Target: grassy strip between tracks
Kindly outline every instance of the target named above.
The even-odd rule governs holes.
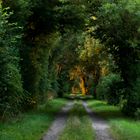
[[[83,106],[81,102],[75,102],[74,107],[71,109],[68,120],[67,121],[66,126],[64,130],[61,135],[60,134],[59,140],[93,140],[95,139],[95,135],[94,131],[92,127],[92,123]]]

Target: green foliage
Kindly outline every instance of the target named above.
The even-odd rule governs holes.
[[[14,14],[10,16],[9,20],[12,22],[19,22],[17,23],[21,25],[19,26],[22,26],[26,24],[28,22],[26,21],[29,15],[31,15],[30,8],[31,7],[30,0],[13,0],[15,1],[7,0],[2,0],[2,6],[6,8],[6,7],[10,7],[10,10],[9,8],[8,12],[12,12],[10,11],[14,12]]]
[[[120,89],[122,82],[121,77],[120,79],[120,75],[111,73],[112,74],[110,74],[106,76],[101,78],[98,85],[97,86],[97,98],[100,99],[106,100],[109,104],[114,104],[114,105],[119,103],[120,99]]]
[[[43,1],[37,0],[39,1],[31,1],[31,14],[28,19],[25,28],[24,48],[21,49],[21,56],[23,60],[21,64],[22,68],[23,84],[24,89],[30,93],[31,93],[31,97],[34,103],[36,104],[43,99],[48,90],[52,90],[52,89],[61,94],[62,91],[60,85],[62,86],[62,83],[58,83],[61,81],[59,77],[61,75],[57,67],[61,65],[65,56],[66,51],[72,46],[72,41],[69,46],[70,41],[68,41],[68,35],[72,34],[71,29],[77,30],[82,28],[75,29],[78,27],[76,22],[80,22],[80,26],[84,20],[84,12],[83,14],[84,6],[81,10],[81,2],[77,3],[67,2],[57,1],[59,0],[51,1]],[[68,33],[62,32],[62,30],[68,30]],[[61,20],[65,20],[64,24],[63,26]],[[65,39],[67,39],[65,45],[64,43]],[[71,10],[72,7],[75,10]]]
[[[118,104],[119,102],[124,112],[128,114],[130,112],[134,115],[140,107],[139,99],[139,95],[140,61],[139,53],[140,41],[140,0],[131,1],[133,0],[87,0],[55,0],[51,1],[45,0],[2,0],[2,7],[9,7],[6,12],[1,9],[0,22],[0,74],[1,78],[0,83],[1,100],[0,98],[1,114],[12,111],[7,110],[13,110],[11,106],[15,107],[15,112],[17,112],[21,106],[26,109],[37,107],[37,104],[46,100],[49,91],[53,91],[60,96],[69,92],[74,84],[78,84],[80,75],[76,76],[77,80],[70,80],[70,71],[77,66],[79,66],[81,71],[87,81],[86,85],[93,94],[97,85],[97,95],[101,98],[105,99],[112,104]],[[23,27],[23,30],[19,30],[19,25]],[[111,73],[120,73],[120,76],[116,74]]]
[[[137,120],[140,120],[140,108],[138,108],[135,113],[135,116]]]
[[[59,29],[62,34],[65,33],[67,33],[67,31],[73,31],[71,30],[75,31],[83,29],[85,25],[87,18],[86,13],[86,9],[84,1],[80,0],[60,0],[60,6],[58,6],[57,5],[56,10],[58,14],[57,16],[58,22],[59,23],[58,26]]]
[[[121,65],[125,64],[128,68],[128,65],[132,63],[131,57],[134,57],[134,60],[136,56],[132,55],[133,52],[134,54],[132,47],[133,49],[134,45],[131,45],[134,43],[136,48],[139,46],[137,41],[139,34],[138,30],[139,28],[139,22],[140,18],[138,12],[139,14],[138,6],[140,6],[140,5],[137,1],[137,7],[134,2],[133,4],[130,0],[126,5],[126,1],[119,1],[116,3],[114,2],[110,3],[108,2],[104,3],[97,13],[97,19],[98,20],[94,21],[96,26],[97,25],[95,29],[96,37],[100,38],[102,42],[103,42],[107,45],[109,52],[111,52],[113,55],[117,64],[122,71],[124,67]],[[125,59],[126,60],[129,61],[126,63]],[[133,5],[132,7],[128,5]]]
[[[122,111],[126,114],[133,116],[135,115],[137,119],[138,117],[139,119],[139,115],[140,101],[140,81],[138,77],[137,79],[133,86],[133,89],[131,90],[126,89],[128,93],[126,96],[127,96],[126,100],[124,96],[124,101],[122,105]]]
[[[123,93],[124,100],[126,100],[123,110],[125,110],[124,112],[130,113],[132,115],[135,111],[138,106],[139,109],[139,105],[135,103],[135,99],[137,103],[137,99],[136,99],[139,95],[139,93],[134,92],[135,85],[137,78],[139,78],[140,74],[140,70],[138,66],[140,64],[139,59],[139,45],[140,47],[139,40],[140,34],[139,30],[140,24],[140,16],[139,12],[140,6],[140,1],[125,0],[113,1],[105,0],[100,3],[100,5],[98,5],[94,0],[94,5],[98,6],[94,14],[96,16],[96,20],[92,20],[92,26],[94,26],[94,31],[93,35],[101,40],[101,42],[105,44],[106,48],[106,49],[113,57],[113,59],[117,67],[116,71],[118,72],[119,71],[123,80],[124,85],[123,85],[125,89]]]
[[[5,118],[3,117],[9,116],[13,116],[17,113],[18,113],[21,108],[21,104],[23,99],[23,93],[21,77],[19,66],[19,50],[18,45],[20,41],[21,35],[17,33],[21,30],[20,29],[16,24],[17,23],[10,23],[9,24],[8,19],[12,13],[8,14],[6,13],[7,9],[2,9],[2,7],[0,7],[0,78],[0,117]]]
[[[129,99],[134,101],[134,104],[136,108],[135,112],[137,113],[137,117],[139,117],[140,117],[139,111],[140,109],[140,78],[137,78],[136,82],[135,82],[133,87],[134,87],[132,94],[132,99]],[[139,116],[138,115],[139,113]]]

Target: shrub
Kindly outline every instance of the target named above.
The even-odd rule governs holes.
[[[138,79],[133,83],[132,88],[126,90],[125,93],[126,91],[126,96],[125,98],[126,102],[124,103],[122,107],[122,111],[126,114],[132,116],[136,116],[138,119],[138,117],[140,114],[139,115],[140,101],[140,78],[136,78]]]
[[[140,120],[140,108],[137,108],[136,113],[135,111],[135,115],[136,119]]]
[[[121,81],[120,75],[112,73],[108,75],[101,78],[98,85],[97,86],[97,98],[100,99],[106,100],[109,104],[114,104],[114,105],[119,103],[120,97],[120,90],[121,90],[120,88],[122,84],[122,79]]]

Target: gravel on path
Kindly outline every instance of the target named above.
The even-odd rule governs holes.
[[[113,140],[113,139],[109,133],[108,131],[109,127],[109,126],[106,121],[102,118],[96,115],[88,106],[86,102],[83,102],[83,106],[84,106],[91,119],[93,123],[92,122],[92,126],[95,130],[96,136],[96,140]]]
[[[58,140],[58,138],[60,134],[64,128],[66,123],[67,117],[68,119],[68,113],[71,108],[72,108],[73,104],[73,102],[69,102],[66,106],[62,108],[62,109],[57,115],[55,120],[51,126],[48,131],[44,136],[42,139],[43,140]]]

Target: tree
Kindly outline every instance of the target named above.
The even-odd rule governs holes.
[[[19,59],[20,61],[19,54],[19,46],[18,46],[21,39],[21,34],[19,34],[17,33],[21,30],[19,26],[18,27],[16,23],[9,23],[8,20],[12,14],[13,13],[9,13],[8,15],[7,10],[9,9],[3,9],[0,5],[0,78],[0,116],[3,119],[8,116],[13,116],[19,112],[21,110],[23,98],[24,97],[23,92],[22,83],[19,65]]]
[[[136,110],[135,108],[139,107],[139,105],[137,106],[133,99],[132,101],[133,94],[132,90],[133,88],[133,84],[139,76],[140,72],[138,67],[139,63],[138,58],[139,42],[140,34],[139,30],[140,24],[140,16],[139,12],[140,2],[137,0],[134,2],[130,0],[128,1],[124,1],[121,0],[117,1],[108,1],[104,2],[104,0],[98,9],[97,9],[96,13],[97,19],[92,22],[95,27],[94,33],[95,37],[100,39],[102,43],[104,43],[108,51],[108,52],[112,54],[116,64],[118,68],[117,67],[116,71],[120,72],[122,77],[124,81],[124,88],[126,89],[124,93],[124,98],[128,100],[125,106],[125,110],[128,114],[132,112],[132,115]],[[129,110],[129,112],[126,111]]]

